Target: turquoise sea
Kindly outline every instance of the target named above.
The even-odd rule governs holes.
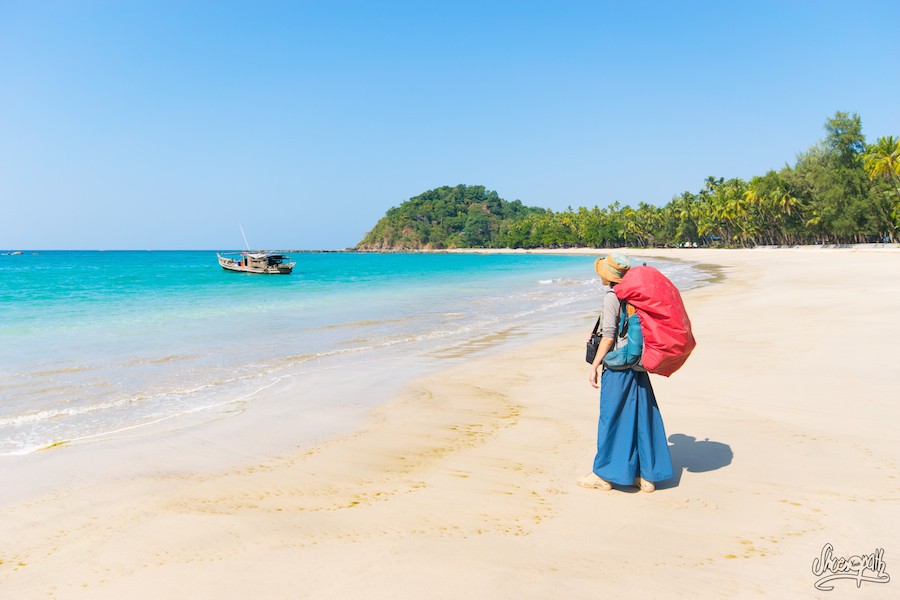
[[[434,366],[445,360],[459,360],[511,337],[537,336],[570,330],[576,317],[589,329],[603,289],[593,271],[593,257],[548,255],[293,253],[297,265],[292,275],[268,276],[226,272],[218,266],[215,251],[28,251],[0,257],[0,455],[25,454],[50,444],[93,437],[242,402],[265,401],[265,389],[289,376],[302,385],[304,376],[347,365],[365,365],[387,356]],[[704,275],[689,264],[650,262],[666,272],[683,289],[701,284]],[[314,392],[308,409],[316,409]]]

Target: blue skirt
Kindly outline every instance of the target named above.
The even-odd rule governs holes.
[[[648,374],[631,370],[607,370],[603,372],[601,379],[600,410],[598,429],[597,454],[595,458],[593,470],[595,474],[607,481],[622,485],[632,485],[636,477],[640,476],[649,481],[656,482],[671,478],[673,471],[666,433]]]

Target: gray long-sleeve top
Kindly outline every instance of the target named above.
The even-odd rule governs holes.
[[[620,301],[610,286],[604,296],[603,303],[603,316],[600,330],[602,338],[616,338],[618,331],[621,307]]]

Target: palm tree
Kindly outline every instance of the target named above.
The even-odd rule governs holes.
[[[746,247],[746,242],[749,236],[747,231],[749,211],[744,195],[744,182],[738,179],[733,179],[726,182],[726,186],[724,204],[722,215],[729,223],[729,231],[736,232],[736,236],[740,241],[742,247]]]
[[[631,206],[625,206],[621,212],[622,222],[620,232],[620,236],[623,238],[625,245],[645,247],[644,241],[645,231],[643,225],[639,222],[640,216]]]
[[[813,206],[810,211],[811,215],[805,222],[805,226],[812,228],[814,234],[822,243],[826,243],[830,240],[827,239],[827,230],[825,216],[820,206]]]
[[[679,245],[692,242],[697,240],[691,238],[691,232],[696,232],[696,226],[692,218],[691,202],[694,196],[689,192],[685,191],[682,195],[676,197],[666,206],[670,210],[669,217],[675,221],[675,228],[673,241]]]
[[[750,223],[749,229],[753,231],[753,244],[757,245],[761,237],[763,243],[773,243],[771,233],[773,226],[771,217],[765,197],[760,195],[754,186],[753,181],[743,193],[743,200],[749,217]]]
[[[799,199],[793,196],[788,192],[781,190],[777,190],[773,195],[772,200],[776,208],[780,213],[779,220],[782,224],[781,227],[782,237],[785,243],[790,243],[788,237],[788,224],[791,220],[791,217],[796,214],[797,218],[802,220],[803,216]]]
[[[713,176],[708,176],[704,182],[704,188],[703,192],[710,194],[714,193],[718,187],[724,183],[724,178],[718,178],[718,179]]]
[[[654,245],[658,245],[658,240],[662,239],[662,235],[665,221],[662,209],[656,206],[640,201],[635,216],[643,234],[641,242],[649,246]]]
[[[719,226],[719,221],[716,213],[708,203],[704,203],[703,210],[698,212],[697,231],[701,243],[705,245],[711,245],[715,239],[722,239],[721,237],[715,238],[714,234],[722,232]]]
[[[900,178],[900,139],[895,140],[893,136],[880,137],[877,142],[869,146],[864,157],[864,167],[871,180],[880,177],[890,181],[900,199],[900,186],[897,179]]]

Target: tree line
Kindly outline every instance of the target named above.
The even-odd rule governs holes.
[[[900,227],[900,139],[887,135],[867,145],[859,115],[839,112],[825,122],[825,138],[798,156],[795,163],[748,180],[708,177],[697,192],[684,191],[662,207],[641,201],[636,207],[615,202],[610,206],[556,211],[524,206],[519,200],[509,202],[481,186],[458,186],[433,189],[389,210],[359,244],[359,249],[433,249],[463,247],[497,248],[706,246],[741,247],[827,243],[833,244],[895,241]]]

